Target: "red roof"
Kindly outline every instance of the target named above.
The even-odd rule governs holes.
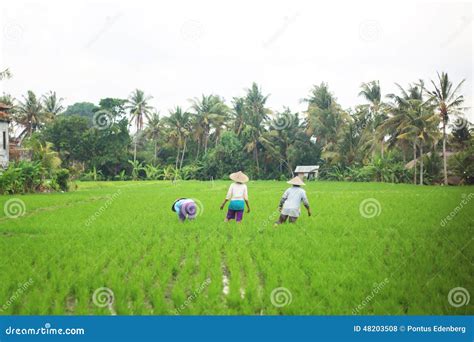
[[[1,112],[0,110],[0,122],[10,122],[10,118],[8,114],[4,112]]]
[[[0,102],[0,111],[5,110],[11,109],[11,106],[8,105],[4,103]]]

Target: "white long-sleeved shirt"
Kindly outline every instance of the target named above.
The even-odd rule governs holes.
[[[248,196],[247,187],[245,184],[239,183],[235,183],[231,184],[228,190],[226,197],[227,200],[248,200]]]
[[[306,194],[305,190],[300,187],[291,187],[286,190],[281,199],[280,203],[280,207],[282,207],[281,213],[284,215],[288,215],[294,217],[299,217],[300,213],[300,206],[302,201],[305,206],[309,206],[309,203]]]

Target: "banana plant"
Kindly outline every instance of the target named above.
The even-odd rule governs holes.
[[[156,180],[160,179],[163,175],[163,174],[162,170],[158,167],[154,166],[151,164],[147,164],[144,169],[146,176],[147,179]]]
[[[129,164],[133,165],[132,166],[132,179],[134,180],[138,180],[140,171],[145,171],[145,166],[144,168],[143,163],[136,160],[128,160]]]

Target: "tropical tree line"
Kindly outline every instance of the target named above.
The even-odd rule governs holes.
[[[168,113],[159,113],[150,103],[152,96],[139,89],[134,90],[127,99],[105,98],[96,104],[81,101],[65,108],[64,100],[53,91],[40,96],[29,90],[20,100],[4,93],[0,101],[11,106],[12,126],[11,132],[16,142],[35,151],[47,149],[57,154],[61,168],[69,170],[72,176],[85,180],[118,179],[220,179],[241,168],[254,179],[285,179],[291,176],[297,165],[320,165],[320,178],[335,180],[403,182],[419,184],[447,183],[454,177],[465,183],[473,182],[473,149],[471,124],[464,118],[464,98],[460,91],[464,81],[454,84],[446,73],[440,73],[435,80],[426,83],[422,80],[404,86],[396,84],[398,91],[392,94],[383,94],[379,81],[363,82],[358,92],[362,103],[352,108],[343,109],[325,82],[314,86],[303,100],[307,109],[299,114],[286,107],[279,111],[270,110],[267,103],[269,96],[255,82],[240,95],[228,101],[216,94],[209,94],[191,99],[185,105],[173,107]]]

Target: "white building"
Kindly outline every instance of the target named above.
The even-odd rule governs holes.
[[[9,116],[6,112],[10,107],[0,102],[0,167],[7,168],[9,161],[9,131],[8,133],[9,125]]]
[[[297,166],[294,172],[294,173],[302,179],[306,178],[307,179],[314,179],[318,178],[319,169],[319,165],[309,165],[307,166]]]

